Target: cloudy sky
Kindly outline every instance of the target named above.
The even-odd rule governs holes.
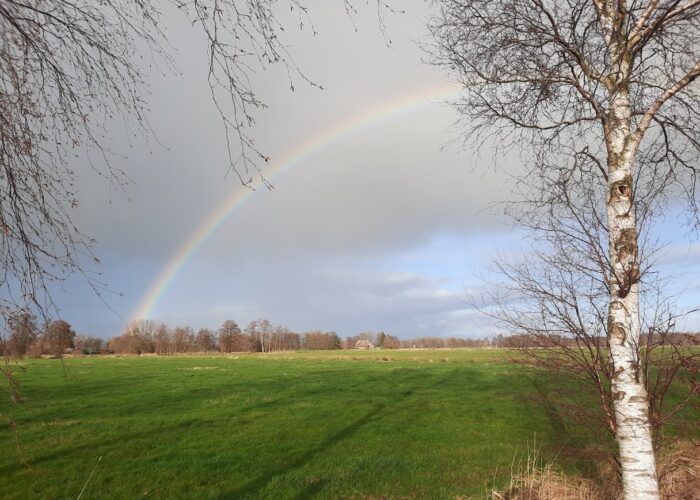
[[[78,227],[97,240],[95,251],[103,263],[96,269],[112,291],[102,303],[81,279],[70,279],[55,297],[64,317],[78,332],[106,337],[118,334],[125,320],[140,314],[172,324],[217,328],[227,318],[243,325],[262,316],[299,332],[318,327],[347,336],[366,330],[382,330],[406,338],[425,335],[479,337],[494,332],[488,321],[466,303],[468,294],[482,286],[479,276],[496,251],[516,247],[521,238],[503,223],[492,203],[510,196],[503,168],[493,168],[488,150],[479,156],[452,143],[458,133],[450,127],[457,115],[445,102],[452,88],[446,74],[422,61],[426,56],[417,45],[425,35],[424,22],[429,12],[424,0],[401,1],[407,13],[388,17],[389,46],[384,42],[373,8],[361,9],[351,22],[340,2],[311,2],[317,36],[291,29],[286,32],[291,54],[307,76],[324,87],[323,91],[296,80],[293,93],[282,67],[255,74],[252,84],[268,108],[259,112],[252,133],[259,148],[273,159],[264,171],[275,188],[248,192],[228,170],[224,131],[207,86],[206,47],[200,33],[176,13],[164,12],[178,72],[151,71],[150,119],[158,139],[126,141],[115,129],[113,146],[127,157],[113,160],[133,181],[126,194],[112,190],[101,178],[86,171],[77,182],[81,204],[74,214]],[[699,292],[693,277],[700,277],[696,248],[670,234],[673,243],[666,266],[681,270],[685,280],[679,286]],[[189,258],[176,260],[222,205],[243,198],[209,237],[192,247]],[[517,167],[517,156],[496,160],[501,167]]]

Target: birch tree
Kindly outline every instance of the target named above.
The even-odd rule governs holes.
[[[640,241],[654,216],[683,198],[691,224],[698,227],[698,199],[696,185],[700,147],[699,99],[695,82],[700,72],[698,36],[700,0],[444,0],[430,25],[435,62],[449,69],[465,90],[456,105],[465,118],[466,139],[477,144],[495,144],[497,149],[519,148],[524,171],[516,171],[526,202],[512,212],[517,220],[536,221],[538,211],[564,202],[579,207],[579,228],[584,220],[599,221],[605,229],[603,236],[593,247],[605,265],[603,283],[608,295],[606,318],[607,345],[612,365],[613,418],[625,499],[659,498],[659,493],[649,412],[649,404],[640,363],[640,287],[642,275]]]

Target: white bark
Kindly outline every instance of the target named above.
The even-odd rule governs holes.
[[[637,245],[634,215],[627,200],[612,195],[608,210],[610,237],[610,252],[614,275],[612,282],[608,324],[611,357],[614,365],[614,373],[612,381],[617,439],[623,484],[624,498],[628,500],[659,499],[659,494],[653,445],[648,413],[648,398],[639,364],[639,342],[640,334],[639,307],[639,283],[628,283],[638,278],[638,267],[635,250],[632,257],[626,253]],[[630,165],[617,169],[610,177],[611,190],[618,189],[628,174]]]
[[[631,117],[628,86],[629,64],[623,49],[616,44],[614,35],[610,42],[611,55],[616,73],[610,76],[609,89],[611,93],[610,114],[606,129],[606,139],[608,150],[608,190],[607,210],[611,269],[608,326],[610,353],[614,368],[612,391],[615,412],[616,434],[622,475],[624,499],[629,500],[660,499],[651,430],[648,413],[648,398],[639,362],[639,341],[641,332],[639,312],[639,278],[638,235],[633,200],[633,166],[638,144],[630,129]]]

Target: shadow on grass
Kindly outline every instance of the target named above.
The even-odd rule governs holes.
[[[552,435],[548,437],[547,442],[558,444],[549,446],[560,465],[568,465],[584,477],[596,481],[602,480],[600,463],[609,459],[610,436],[605,433],[605,425],[602,416],[598,419],[592,416],[587,420],[581,420],[581,415],[576,415],[577,407],[580,411],[582,403],[572,404],[567,397],[567,391],[576,392],[579,397],[590,391],[578,381],[569,381],[572,385],[563,390],[561,383],[555,383],[550,380],[545,381],[540,377],[534,375],[532,385],[534,389],[532,395],[533,403],[543,409],[552,430]],[[588,414],[594,406],[585,409]],[[590,401],[588,405],[595,405],[596,401]]]
[[[64,447],[57,447],[53,451],[33,457],[29,457],[28,462],[33,467],[56,459],[80,455],[89,451],[91,459],[99,455],[108,457],[112,448],[117,447],[128,441],[140,439],[151,440],[153,436],[154,430],[153,426],[142,431],[119,435],[117,435],[109,439],[101,439],[97,442],[93,441],[89,441],[76,446]],[[159,433],[164,434],[171,432],[177,433],[187,431],[191,431],[192,427],[206,427],[212,422],[205,420],[197,419],[195,420],[184,420],[172,425],[162,426],[157,427]],[[26,465],[19,462],[0,467],[0,476],[24,469],[28,469]]]
[[[327,480],[323,480],[319,479],[310,483],[307,487],[302,490],[295,498],[298,500],[304,500],[310,498],[312,498],[322,491],[322,490],[328,482]]]
[[[195,373],[196,383],[189,383],[190,377],[175,377],[164,386],[148,379],[142,384],[122,383],[112,379],[89,382],[82,392],[92,394],[87,404],[69,404],[75,401],[74,387],[63,386],[51,399],[61,401],[58,410],[43,404],[39,409],[40,421],[49,424],[60,419],[85,418],[85,428],[79,423],[69,431],[82,441],[68,442],[68,433],[54,449],[36,448],[37,455],[28,457],[31,464],[41,466],[56,462],[56,468],[79,456],[125,457],[122,450],[127,442],[134,450],[161,448],[167,449],[183,435],[211,434],[210,426],[224,438],[222,430],[239,424],[246,419],[253,421],[262,418],[257,413],[272,415],[300,411],[305,424],[313,426],[316,410],[306,419],[307,409],[298,410],[295,405],[302,403],[314,405],[325,401],[324,412],[335,412],[335,420],[339,425],[327,430],[328,436],[315,436],[323,441],[315,445],[310,442],[297,452],[283,451],[285,442],[278,447],[276,463],[260,463],[248,468],[248,481],[223,485],[219,498],[234,498],[256,496],[270,488],[271,483],[302,468],[340,442],[350,438],[370,424],[420,406],[420,401],[411,399],[416,396],[428,400],[450,394],[453,399],[466,387],[479,393],[488,393],[495,382],[477,367],[451,366],[440,362],[429,371],[393,365],[367,365],[362,371],[343,368],[305,371],[294,377],[287,377],[279,370],[257,378],[252,373],[234,380],[224,378],[212,379],[207,372]],[[334,479],[319,477],[297,485],[288,495],[307,498],[320,494]],[[347,405],[359,405],[353,421],[338,421]],[[9,476],[25,466],[15,463],[0,467],[0,476]],[[224,441],[218,440],[211,449],[198,448],[199,457],[219,450]],[[102,421],[110,422],[109,435],[105,436]],[[53,443],[60,430],[54,429],[49,433]],[[160,477],[161,472],[154,470],[154,479]],[[74,399],[63,402],[63,398],[72,395]],[[211,400],[222,400],[211,407]],[[133,460],[140,461],[138,451]],[[121,435],[111,429],[122,429]],[[91,422],[96,416],[99,423]]]
[[[74,446],[62,446],[29,458],[29,463],[33,466],[68,456],[78,455],[88,450],[107,455],[112,448],[131,441],[152,439],[155,428],[160,436],[187,431],[191,432],[193,427],[205,427],[218,424],[227,419],[247,419],[251,413],[263,411],[270,412],[283,412],[284,408],[301,400],[314,400],[325,397],[336,399],[338,393],[334,385],[325,383],[318,387],[304,387],[308,385],[346,375],[345,370],[327,370],[314,373],[302,380],[280,379],[261,381],[252,392],[237,392],[240,387],[225,385],[204,390],[198,387],[176,389],[174,393],[166,392],[157,397],[155,392],[148,397],[132,395],[133,389],[117,382],[101,383],[91,394],[110,394],[110,400],[94,400],[91,415],[81,414],[85,407],[66,407],[57,412],[44,405],[31,411],[31,420],[51,425],[66,420],[87,418],[86,422],[95,417],[113,419],[128,415],[139,415],[148,419],[148,425],[137,432],[118,434],[106,439],[101,435],[94,435],[89,439]],[[179,407],[198,408],[202,401],[232,394],[241,399],[254,398],[260,394],[272,394],[276,392],[287,395],[233,407],[231,412],[225,411],[212,418],[190,417],[165,426],[159,417],[179,411]],[[410,384],[410,390],[396,391],[391,385],[387,385],[386,373],[378,373],[359,377],[350,390],[359,396],[369,394],[383,398],[392,395],[396,400],[409,396],[415,392],[426,379],[421,374],[408,371],[396,375],[402,384]],[[60,386],[59,390],[52,394],[52,399],[62,401],[68,397],[73,389]],[[0,467],[0,474],[7,474],[27,467],[19,462]],[[115,405],[113,400],[119,400],[122,394],[129,395],[127,404]],[[373,413],[382,409],[382,404],[375,407]],[[432,385],[446,383],[441,380]],[[341,430],[339,439],[344,438]],[[90,392],[89,386],[84,392]]]
[[[455,369],[439,379],[431,383],[392,393],[395,396],[385,403],[378,403],[363,416],[329,436],[322,442],[284,465],[264,471],[258,478],[239,487],[219,494],[217,499],[242,498],[253,496],[277,478],[302,468],[316,457],[320,455],[340,442],[351,437],[368,424],[382,419],[404,410],[401,406],[391,408],[411,397],[418,391],[430,389],[454,381],[454,373],[465,370]],[[296,499],[310,498],[321,491],[327,481],[321,480],[315,482],[296,495]],[[426,379],[416,373],[412,378],[423,381]],[[376,382],[385,382],[384,376]],[[402,378],[401,382],[406,382],[407,378]],[[471,376],[479,375],[475,372]]]

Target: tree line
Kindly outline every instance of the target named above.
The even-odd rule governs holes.
[[[387,349],[410,348],[483,347],[490,345],[487,339],[469,339],[429,337],[405,340],[383,332],[363,332],[357,335],[342,338],[334,331],[311,330],[303,333],[292,332],[289,328],[279,325],[275,325],[266,319],[259,319],[249,323],[242,329],[235,320],[225,320],[218,330],[203,328],[196,331],[188,326],[178,326],[171,328],[164,323],[151,320],[137,320],[129,323],[122,334],[111,339],[104,348],[108,352],[123,354],[140,354],[151,353],[161,355],[201,352],[218,352],[222,353],[243,352],[270,352],[308,350],[327,350],[354,349],[359,340],[368,340],[373,347]]]
[[[443,348],[490,347],[494,341],[490,339],[477,339],[428,337],[405,339],[383,332],[366,332],[342,338],[334,331],[311,330],[303,333],[294,332],[285,326],[273,325],[268,319],[260,319],[250,322],[242,329],[235,320],[227,320],[216,330],[205,328],[196,330],[189,326],[170,326],[156,320],[137,320],[127,323],[122,333],[108,340],[76,333],[68,322],[62,319],[51,321],[40,327],[35,316],[27,312],[17,312],[9,317],[6,336],[0,336],[0,354],[14,356],[59,356],[70,353],[85,354],[146,354],[167,355],[192,353],[275,352],[284,351],[354,349],[360,340],[368,340],[373,347],[387,349],[412,348]]]
[[[67,353],[90,354],[150,354],[165,355],[193,353],[274,352],[284,351],[354,349],[359,341],[368,340],[374,348],[393,349],[485,348],[490,347],[519,349],[544,348],[557,348],[564,349],[576,347],[576,340],[563,336],[534,337],[530,335],[499,335],[489,338],[424,337],[409,339],[402,339],[384,332],[365,332],[342,339],[336,332],[316,330],[298,333],[279,325],[273,325],[268,319],[259,319],[251,322],[242,329],[235,320],[227,320],[216,330],[202,328],[196,331],[189,326],[176,326],[171,328],[162,322],[151,320],[138,320],[129,322],[125,327],[123,333],[108,340],[76,333],[68,322],[60,319],[48,322],[42,327],[38,327],[35,315],[25,312],[19,312],[10,316],[7,327],[8,337],[0,337],[0,355],[20,356],[60,356]],[[644,345],[662,340],[665,345],[686,346],[700,346],[700,333],[668,332],[658,333],[642,335],[641,339]],[[598,340],[602,347],[606,339],[602,337]]]
[[[35,316],[30,313],[22,311],[8,315],[7,322],[7,330],[10,334],[6,337],[0,337],[0,355],[11,356],[29,356],[52,355],[60,356],[67,350],[71,351],[77,348],[86,353],[97,353],[101,351],[105,342],[101,339],[89,337],[83,335],[77,336],[69,323],[63,320],[47,321],[43,327],[39,327]]]

